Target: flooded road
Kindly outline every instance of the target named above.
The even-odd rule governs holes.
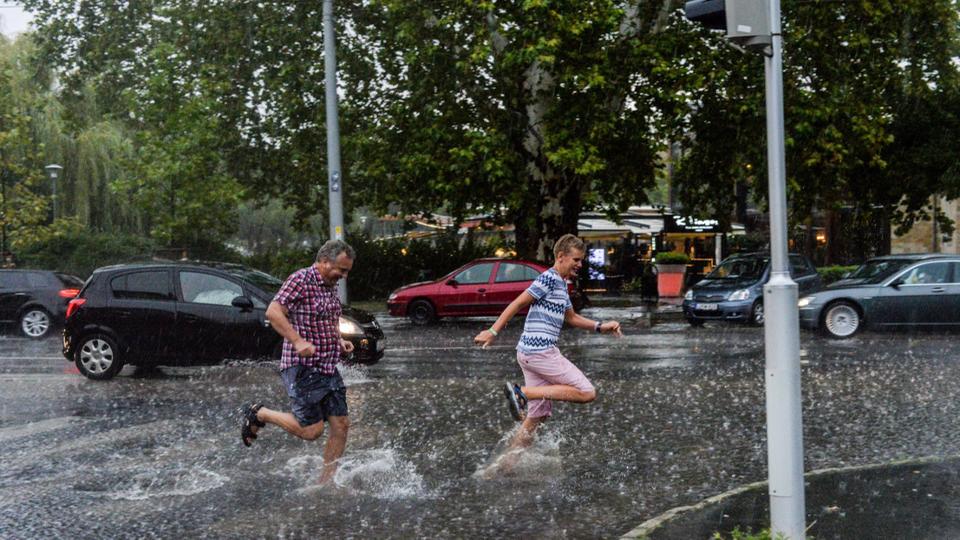
[[[504,380],[519,380],[513,349],[521,325],[515,320],[490,350],[473,348],[471,338],[492,320],[463,320],[420,328],[379,313],[387,338],[387,355],[377,366],[345,369],[352,428],[334,487],[315,488],[324,441],[303,442],[268,426],[250,449],[240,443],[235,410],[245,400],[258,399],[284,410],[288,404],[274,364],[241,362],[205,368],[167,368],[145,373],[126,368],[115,380],[88,382],[60,357],[57,339],[33,342],[10,336],[0,340],[0,536],[22,538],[185,537],[230,538],[295,538],[324,535],[365,538],[536,536],[570,538],[614,538],[660,512],[766,477],[762,330],[730,325],[694,329],[681,322],[655,326],[625,325],[623,340],[566,329],[560,347],[595,382],[599,398],[589,405],[558,404],[545,432],[512,474],[481,480],[475,473],[486,465],[515,425],[498,390]],[[873,463],[916,456],[957,454],[960,444],[960,366],[955,334],[866,333],[840,343],[805,333],[801,335],[806,469]]]

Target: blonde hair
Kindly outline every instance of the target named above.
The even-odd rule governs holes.
[[[576,236],[572,234],[565,234],[557,240],[554,246],[554,255],[557,257],[562,254],[568,254],[571,250],[576,249],[582,252],[584,251],[584,242]]]

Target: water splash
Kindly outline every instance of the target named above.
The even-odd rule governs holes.
[[[337,368],[347,386],[355,385],[373,382],[373,380],[368,375],[368,367],[360,364],[339,364]]]
[[[483,480],[506,476],[516,479],[540,482],[559,479],[563,476],[563,463],[560,446],[564,439],[562,433],[556,429],[542,428],[531,446],[527,448],[512,449],[508,447],[510,441],[519,429],[519,426],[506,434],[500,441],[487,461],[479,465],[471,476],[475,479]]]
[[[195,495],[222,487],[229,479],[218,473],[200,468],[182,467],[159,473],[140,473],[117,483],[103,495],[115,500],[144,500],[159,497],[183,497]]]
[[[391,448],[361,450],[341,458],[339,467],[333,479],[335,485],[355,493],[385,500],[393,500],[415,498],[430,498],[434,496],[427,487],[423,477],[416,469],[413,464],[400,457],[397,451]],[[289,459],[284,469],[287,474],[304,478],[309,482],[315,482],[323,466],[322,455],[310,455]],[[312,491],[324,486],[310,485],[302,488],[301,491]]]

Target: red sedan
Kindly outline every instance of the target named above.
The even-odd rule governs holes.
[[[497,316],[548,267],[540,263],[518,259],[485,258],[472,261],[438,280],[407,285],[396,290],[388,297],[387,306],[390,314],[394,316],[408,316],[415,325],[427,324],[439,317],[470,316]],[[585,301],[570,282],[569,291],[575,309],[579,310]]]

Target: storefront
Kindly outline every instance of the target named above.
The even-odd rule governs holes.
[[[686,254],[691,260],[688,269],[688,274],[695,276],[703,276],[722,260],[723,254],[724,232],[720,227],[719,221],[715,219],[704,219],[684,216],[664,215],[664,225],[657,242],[657,252],[671,251]]]

